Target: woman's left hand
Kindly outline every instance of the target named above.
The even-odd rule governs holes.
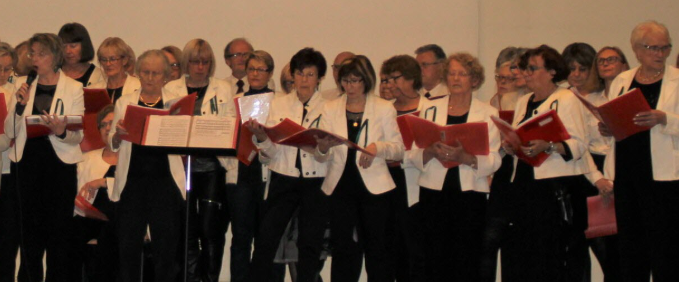
[[[42,120],[43,120],[53,133],[58,136],[63,135],[66,129],[66,123],[65,119],[64,121],[56,115],[51,115],[45,111],[43,111],[44,115],[41,115]]]
[[[521,146],[520,149],[524,154],[525,155],[529,157],[534,157],[540,153],[543,152],[548,149],[550,145],[547,141],[541,140],[533,140],[528,142],[525,146]]]
[[[372,154],[372,155],[361,153],[361,155],[359,161],[359,166],[365,169],[369,168],[371,165],[377,153],[377,149],[375,143],[372,143],[367,147],[364,149]]]
[[[443,156],[440,157],[439,160],[442,161],[462,163],[467,159],[468,155],[471,156],[470,154],[466,152],[459,140],[457,142],[450,146],[443,143],[440,144],[440,147],[443,152]]]
[[[652,127],[658,124],[666,125],[667,121],[665,112],[657,110],[652,110],[644,112],[638,113],[633,119],[634,123],[639,126],[643,126]]]
[[[255,136],[260,143],[265,141],[269,138],[268,137],[264,130],[262,125],[255,119],[250,119],[244,123],[244,125]]]

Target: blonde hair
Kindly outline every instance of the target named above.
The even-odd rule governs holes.
[[[184,74],[188,74],[188,70],[189,60],[197,58],[203,55],[208,55],[210,60],[210,64],[208,72],[208,77],[214,76],[215,68],[215,62],[216,60],[212,49],[209,43],[202,39],[197,38],[189,41],[185,46],[181,58],[175,58],[181,62],[181,69]]]
[[[119,37],[108,37],[101,43],[97,51],[97,57],[102,58],[102,53],[104,48],[109,48],[118,55],[123,58],[127,58],[127,63],[123,67],[124,72],[130,68],[130,67],[135,65],[136,59],[135,54],[131,47],[127,44]]]

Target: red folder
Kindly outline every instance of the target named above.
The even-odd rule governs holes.
[[[510,124],[495,116],[491,117],[498,128],[504,140],[508,141],[512,146],[518,158],[534,167],[538,167],[550,156],[543,152],[531,158],[522,153],[519,147],[527,143],[532,140],[541,140],[555,142],[559,142],[570,139],[570,136],[554,109],[540,115],[533,117],[522,124],[518,129],[514,129]]]
[[[175,102],[168,110],[144,107],[136,105],[128,105],[124,119],[124,126],[128,134],[121,136],[122,139],[136,144],[142,144],[144,133],[146,129],[146,121],[149,115],[168,115],[172,114],[179,115],[192,115],[194,110],[196,93],[183,97]]]
[[[51,130],[38,115],[32,115],[26,117],[26,124],[27,138],[34,138],[38,137],[47,136],[53,134]],[[66,128],[66,130],[74,131],[83,129],[83,116],[68,115],[66,116],[59,116],[59,117],[67,119],[68,121]]]
[[[408,136],[403,139],[412,139],[419,148],[426,148],[439,141],[447,145],[456,145],[459,140],[463,148],[469,153],[475,155],[489,155],[488,125],[484,122],[475,122],[460,124],[442,126],[428,120],[412,115],[403,116],[409,129],[405,134],[412,133],[412,136]],[[460,165],[460,163],[454,162],[443,162],[444,167],[451,168]]]
[[[247,165],[250,165],[258,150],[252,141],[253,134],[245,127],[239,125],[251,119],[256,119],[261,124],[265,124],[269,109],[271,100],[273,97],[273,93],[265,93],[234,98],[238,121],[237,130],[239,130],[237,153],[237,159]]]
[[[8,113],[7,110],[7,104],[5,100],[5,95],[4,93],[0,93],[0,134],[4,134],[5,133],[4,126],[4,122],[6,118]]]
[[[514,111],[512,110],[501,110],[503,111],[499,111],[499,117],[503,120],[510,124],[512,124],[514,116]]]
[[[84,96],[85,112],[83,120],[83,140],[80,144],[81,150],[84,152],[101,148],[105,146],[105,144],[101,137],[97,123],[97,116],[98,112],[105,107],[111,104],[111,100],[106,89],[86,89],[84,91]]]
[[[599,195],[591,197],[588,197],[587,201],[588,211],[588,227],[585,233],[587,239],[593,238],[614,235],[618,233],[615,211],[614,197],[611,195],[609,200],[606,201]]]
[[[77,195],[75,201],[75,208],[80,210],[81,211],[82,211],[85,216],[85,217],[90,218],[96,219],[104,221],[109,221],[108,217],[103,213],[100,211],[90,203],[83,197],[81,195]]]
[[[585,106],[598,120],[606,125],[613,135],[616,141],[620,141],[636,133],[650,129],[651,127],[635,125],[633,118],[640,112],[650,111],[651,109],[642,92],[638,89],[634,89],[598,107],[593,105],[577,92],[575,94]]]
[[[314,148],[317,146],[316,137],[321,139],[329,136],[341,142],[351,148],[369,155],[374,155],[362,147],[353,142],[349,141],[348,139],[324,130],[316,128],[307,129],[286,118],[285,120],[273,127],[264,127],[264,130],[272,141],[279,144],[302,148],[304,147],[309,148],[309,147]]]
[[[397,123],[399,127],[404,144],[406,150],[410,150],[414,141],[413,138],[413,134],[409,127],[408,126],[405,117],[406,115],[419,116],[420,112],[421,111],[417,111],[412,113],[401,115],[397,117]]]

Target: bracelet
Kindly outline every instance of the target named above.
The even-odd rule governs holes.
[[[552,154],[555,150],[555,146],[553,142],[551,141],[549,142],[549,146],[544,152],[547,154]]]

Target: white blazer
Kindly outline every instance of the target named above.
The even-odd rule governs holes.
[[[222,80],[210,77],[208,87],[202,102],[201,109],[201,115],[210,116],[226,116],[230,111],[228,107],[233,103],[233,94],[232,89],[229,84]],[[178,79],[168,82],[164,87],[165,90],[179,95],[179,97],[183,97],[189,94],[187,89],[186,78],[182,77]]]
[[[363,131],[358,137],[358,146],[366,147],[375,142],[377,153],[370,167],[365,169],[358,165],[361,153],[358,151],[355,163],[366,187],[373,194],[379,194],[395,189],[395,184],[389,173],[386,160],[399,161],[403,159],[404,146],[396,120],[396,112],[392,103],[372,94],[366,94],[366,102],[362,119],[362,126],[366,126],[367,132]],[[320,162],[327,162],[327,173],[321,188],[328,195],[332,194],[343,173],[347,161],[348,147],[344,145],[332,147],[324,156],[316,149],[315,158]],[[326,103],[321,113],[323,117],[320,122],[320,128],[348,139],[346,112],[347,95],[342,96]]]
[[[104,178],[111,165],[103,160],[103,155],[104,147],[99,149],[93,150],[88,152],[83,155],[83,161],[77,164],[78,192],[87,183],[94,180]],[[115,181],[115,177],[106,177],[107,191],[109,198],[111,197]],[[93,198],[88,202],[93,203],[99,189],[95,191]],[[77,212],[74,213],[83,217],[84,214]]]
[[[472,98],[467,120],[469,122],[486,122],[488,126],[489,150],[489,154],[485,156],[481,155],[477,155],[477,170],[465,165],[459,165],[460,182],[462,191],[475,191],[489,193],[489,189],[488,176],[492,175],[501,165],[501,158],[499,154],[500,142],[500,138],[499,131],[491,120],[491,116],[498,116],[498,111],[494,107],[475,98]],[[442,190],[445,179],[448,169],[443,166],[440,161],[434,158],[429,161],[426,165],[423,162],[423,148],[418,148],[413,144],[413,149],[406,153],[403,166],[414,167],[421,171],[421,174],[418,182],[420,186],[436,190]],[[441,125],[446,125],[448,114],[448,100],[445,96],[434,100],[424,99],[424,104],[421,108],[420,117],[427,119]]]
[[[274,126],[281,122],[287,118],[307,128],[316,128],[320,126],[320,121],[323,117],[321,112],[326,101],[319,92],[314,93],[307,103],[307,116],[302,120],[304,105],[298,98],[297,93],[293,91],[291,94],[276,96],[272,101],[266,126]],[[268,164],[269,169],[278,173],[292,177],[300,177],[300,172],[295,166],[298,149],[295,147],[275,144],[269,139],[261,143],[256,142],[256,136],[254,142],[260,150],[260,162]],[[316,161],[312,154],[301,150],[301,160],[302,178],[326,177],[326,164]]]
[[[445,82],[442,81],[429,91],[428,92],[424,87],[419,90],[419,94],[422,96],[425,96],[427,92],[431,93],[430,94],[429,98],[434,98],[449,95],[449,91],[445,83]]]
[[[585,174],[590,171],[587,158],[588,148],[585,125],[583,117],[584,106],[570,90],[559,87],[538,107],[532,116],[536,116],[554,109],[565,127],[571,138],[564,141],[570,149],[573,158],[569,161],[565,161],[560,153],[552,153],[542,165],[534,168],[534,173],[535,179],[542,179]],[[514,128],[520,126],[519,122],[523,120],[526,114],[527,104],[534,93],[530,93],[521,97],[517,103],[513,123]],[[512,176],[512,182],[516,169],[518,159],[515,155],[514,160],[514,172]]]
[[[404,165],[407,157],[408,151],[404,152],[404,159],[400,166],[404,169],[404,171],[407,189],[407,194],[408,206],[412,206],[419,201],[419,191],[420,187],[418,182],[420,177],[421,172],[416,167]],[[423,96],[420,96],[418,107],[415,111],[421,111],[422,107],[425,103],[424,101],[428,99]],[[395,102],[395,99],[390,102]]]
[[[8,149],[11,141],[9,137],[5,134],[0,134],[0,150],[2,156],[2,160],[0,163],[0,171],[3,171],[0,175],[5,174],[10,174],[10,164],[9,153]],[[9,110],[9,102],[16,91],[15,87],[13,83],[8,82],[0,86],[0,93],[3,93],[7,108]]]
[[[59,76],[54,97],[52,101],[50,114],[65,115],[84,115],[84,109],[83,88],[81,83],[68,77],[59,70]],[[6,133],[9,138],[15,138],[15,143],[10,150],[10,159],[14,162],[20,162],[27,137],[26,128],[25,117],[32,115],[33,108],[37,83],[39,76],[38,76],[29,90],[29,99],[22,116],[17,116],[15,111],[17,102],[16,95],[12,95],[9,104],[8,116],[5,122]],[[82,153],[79,145],[83,137],[82,130],[74,131],[67,130],[64,140],[51,133],[48,137],[57,155],[62,162],[69,164],[73,164],[82,161]],[[17,85],[22,85],[26,80],[25,76],[18,79]],[[16,121],[16,137],[13,131],[15,119]],[[15,154],[14,145],[17,148],[16,152],[18,156]]]
[[[650,129],[651,149],[651,154],[653,173],[653,179],[656,181],[670,181],[679,180],[679,70],[673,66],[667,65],[666,66],[659,98],[656,109],[665,112],[667,121],[666,125],[659,124]],[[611,100],[615,98],[620,93],[624,93],[628,91],[631,84],[639,67],[620,73],[612,82],[609,94]],[[615,176],[615,142],[611,142],[611,149],[607,155],[604,168],[606,177],[613,180]]]
[[[93,87],[96,85],[101,85],[101,83],[106,83],[106,78],[104,74],[100,68],[96,66],[95,67],[85,87],[83,88],[100,88],[98,87]]]
[[[128,141],[122,140],[118,148],[111,145],[113,150],[119,152],[118,164],[116,168],[115,177],[116,181],[112,192],[110,192],[110,200],[116,202],[118,201],[126,185],[132,149],[132,143]],[[184,166],[180,155],[168,155],[171,174],[183,197],[185,197],[185,178]],[[138,105],[141,89],[139,89],[131,94],[123,96],[116,102],[114,114],[113,124],[116,125],[120,119],[124,119],[128,105]],[[164,88],[162,94],[162,100],[164,104],[169,101],[180,97],[178,94],[166,91]],[[116,132],[115,126],[109,134],[109,144],[113,144],[112,139]]]
[[[139,79],[139,78],[129,75],[125,78],[125,82],[122,89],[122,95],[120,96],[128,95],[136,91],[141,88],[141,83]],[[100,81],[87,87],[87,88],[98,89],[106,89],[107,87],[108,78],[107,78],[102,81]]]

